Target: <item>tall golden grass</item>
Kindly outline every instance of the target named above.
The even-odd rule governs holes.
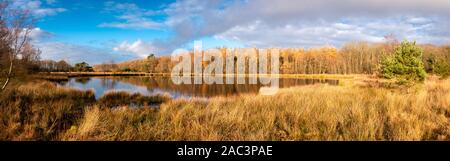
[[[406,89],[391,89],[375,87],[360,86],[357,82],[353,85],[339,86],[317,85],[283,89],[275,96],[250,95],[231,97],[216,97],[206,101],[201,99],[179,100],[171,101],[162,105],[159,110],[149,108],[133,109],[129,108],[109,109],[99,108],[94,106],[86,109],[84,117],[75,125],[58,139],[65,140],[450,140],[450,80],[442,80],[432,79],[425,82],[425,84]]]
[[[83,116],[84,107],[91,105],[96,100],[92,91],[83,91],[61,88],[57,88],[54,84],[46,82],[32,82],[17,87],[11,86],[1,93],[0,98],[0,140],[53,140],[59,137],[59,134],[72,126],[77,120]]]
[[[0,96],[0,140],[450,140],[450,79],[444,80],[430,78],[425,83],[408,88],[385,88],[373,85],[375,81],[365,82],[352,82],[348,80],[338,86],[316,85],[283,89],[275,96],[265,96],[253,94],[230,97],[215,97],[208,100],[202,99],[180,99],[170,101],[164,97],[155,99],[164,102],[160,108],[128,108],[126,104],[137,100],[149,103],[153,98],[125,93],[114,92],[96,101],[92,91],[83,91],[61,88],[49,82],[32,82],[2,92]],[[119,104],[107,104],[114,100],[120,100]],[[120,108],[107,108],[113,105]]]

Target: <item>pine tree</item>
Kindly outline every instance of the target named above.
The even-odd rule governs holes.
[[[416,42],[412,42],[404,41],[400,45],[396,47],[394,53],[386,58],[381,62],[381,72],[382,76],[388,79],[395,79],[400,82],[409,81],[407,82],[414,81],[425,81],[426,74],[422,60],[422,56],[423,52],[422,49],[416,46]]]

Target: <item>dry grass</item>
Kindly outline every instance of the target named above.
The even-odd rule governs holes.
[[[149,137],[150,130],[154,127],[150,127],[155,121],[156,108],[148,108],[130,109],[125,107],[119,108],[107,108],[101,109],[96,107],[94,108],[86,108],[85,117],[80,120],[79,126],[73,126],[71,130],[68,130],[66,134],[60,140],[155,140],[150,138]]]
[[[97,105],[100,107],[108,108],[112,108],[124,106],[144,107],[148,107],[155,104],[161,104],[161,103],[169,101],[171,99],[170,95],[163,95],[145,96],[138,93],[134,94],[128,93],[130,92],[120,91],[110,91],[104,95],[97,101]]]
[[[171,99],[167,95],[145,96],[138,94],[132,94],[125,92],[111,92],[96,101],[93,91],[83,91],[58,87],[53,83],[42,81],[34,81],[21,85],[9,86],[6,91],[3,91],[0,96],[0,140],[59,140],[61,132],[66,133],[75,130],[79,131],[81,136],[88,134],[88,131],[96,125],[100,114],[99,110],[89,110],[89,113],[83,114],[87,107],[96,105],[103,108],[111,108],[123,106],[132,106],[147,107],[151,105],[161,103]],[[85,121],[81,124],[80,128],[74,129],[82,117]],[[106,110],[102,108],[102,113]],[[125,126],[130,126],[130,124],[125,124]]]
[[[171,101],[162,105],[159,111],[147,108],[139,109],[122,108],[118,109],[102,109],[95,107],[87,109],[84,118],[80,120],[79,127],[75,126],[63,136],[61,140],[450,140],[450,80],[442,80],[432,79],[425,83],[405,90],[368,87],[362,87],[355,85],[338,86],[318,85],[284,89],[274,96],[249,95],[238,97],[216,97],[207,102],[199,99]]]
[[[0,140],[53,140],[58,137],[59,133],[62,132],[71,127],[79,118],[83,116],[83,109],[87,106],[91,105],[96,100],[92,91],[81,91],[61,88],[57,88],[54,84],[46,82],[33,82],[17,87],[13,86],[9,86],[6,91],[2,91],[0,98]]]
[[[282,89],[276,96],[247,95],[236,97],[216,97],[209,100],[199,99],[166,101],[159,109],[151,108],[129,108],[125,106],[120,108],[105,108],[113,105],[105,105],[100,101],[96,102],[92,91],[81,91],[56,87],[54,84],[46,82],[33,82],[2,92],[0,99],[0,140],[450,140],[450,79],[442,80],[432,77],[422,85],[417,85],[411,88],[403,89],[384,88],[377,86],[368,86],[361,82],[352,83],[347,81],[339,86],[317,85]],[[118,92],[110,94],[111,98],[103,98],[105,102],[112,103],[116,99],[129,103],[138,100],[145,102],[153,102],[141,96]]]

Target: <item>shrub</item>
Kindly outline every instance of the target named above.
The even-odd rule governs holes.
[[[439,59],[433,67],[433,69],[434,73],[438,75],[443,77],[444,78],[448,78],[446,77],[450,76],[450,64],[449,62],[444,60],[445,59]]]
[[[80,63],[75,64],[74,70],[77,72],[92,72],[94,71],[92,67],[91,66],[90,67],[88,63],[84,62]]]
[[[405,41],[401,43],[401,45],[396,47],[394,53],[390,56],[386,57],[381,63],[381,73],[384,78],[391,79],[395,79],[399,82],[424,81],[426,74],[423,63],[421,59],[423,53],[422,49],[416,46],[416,42],[411,42]]]

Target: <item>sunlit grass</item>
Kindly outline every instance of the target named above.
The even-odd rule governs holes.
[[[104,102],[96,101],[92,91],[82,91],[58,87],[52,83],[44,82],[33,82],[8,89],[0,97],[0,140],[450,140],[450,80],[440,80],[431,76],[425,83],[406,88],[387,88],[371,85],[374,81],[348,80],[338,86],[331,86],[323,84],[282,89],[275,96],[265,96],[254,94],[226,97],[214,97],[208,100],[202,99],[179,99],[175,100],[161,99],[164,103],[158,108],[129,108],[132,100],[142,100],[150,103],[154,100],[136,99],[145,97],[121,92],[113,92],[104,97]],[[118,100],[121,105],[112,105],[112,100]]]
[[[53,140],[58,137],[59,133],[71,127],[77,120],[83,116],[83,111],[86,106],[92,105],[95,100],[94,95],[92,91],[83,91],[61,88],[57,88],[54,84],[46,82],[32,82],[17,87],[13,84],[0,94],[0,140]]]
[[[80,130],[66,134],[63,140],[450,140],[450,80],[430,80],[424,85],[405,90],[352,86],[337,86],[319,85],[282,89],[279,94],[272,96],[246,95],[241,97],[216,97],[207,102],[203,100],[176,100],[162,105],[159,111],[150,109],[111,109],[101,110],[96,107],[89,108],[81,122]]]

